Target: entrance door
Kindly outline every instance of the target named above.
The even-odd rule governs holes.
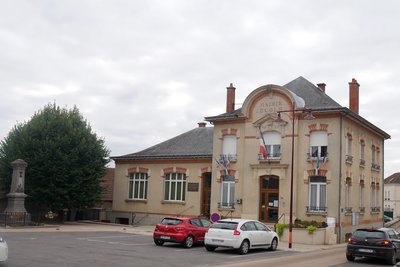
[[[202,191],[201,211],[201,214],[209,217],[210,216],[210,212],[211,192],[211,173],[205,173],[203,174]]]
[[[260,179],[260,200],[259,215],[260,221],[267,222],[267,223],[274,222],[278,222],[279,208],[279,177],[275,176],[261,176]]]

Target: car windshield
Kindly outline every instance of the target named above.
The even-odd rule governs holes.
[[[219,221],[221,222],[218,222],[214,224],[212,224],[210,228],[218,229],[235,230],[238,224],[237,222],[228,222],[222,221],[224,222]]]
[[[161,224],[166,225],[177,225],[182,223],[183,221],[179,219],[173,218],[164,218],[161,222]]]
[[[354,238],[363,239],[385,239],[385,233],[381,231],[375,231],[361,230],[357,230],[353,235]]]

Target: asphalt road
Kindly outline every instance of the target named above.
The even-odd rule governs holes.
[[[190,249],[186,249],[176,244],[169,244],[159,247],[153,243],[152,236],[148,235],[114,232],[5,232],[0,234],[7,240],[9,248],[9,259],[0,267],[22,267],[27,266],[32,267],[91,266],[108,267],[113,266],[117,267],[132,266],[162,266],[178,267],[195,266],[215,266],[242,262],[245,266],[248,261],[279,257],[300,253],[296,252],[279,250],[275,251],[255,250],[246,255],[238,255],[234,250],[218,249],[214,252],[207,252],[203,246],[196,246]]]

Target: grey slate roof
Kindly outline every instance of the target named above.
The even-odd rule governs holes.
[[[111,157],[113,160],[124,159],[138,160],[141,159],[178,159],[185,158],[183,159],[198,158],[212,158],[213,132],[213,127],[198,127],[168,140],[136,153],[129,154],[121,156]]]
[[[296,79],[283,86],[302,98],[304,99],[306,107],[317,110],[318,109],[332,109],[341,108],[341,105],[336,102],[325,93],[323,92],[316,86],[301,76]]]
[[[400,184],[400,172],[396,173],[395,173],[384,179],[384,184]]]
[[[341,112],[346,115],[352,117],[380,134],[386,139],[390,139],[390,135],[385,132],[368,121],[359,115],[355,113],[346,107],[343,107],[331,98],[324,92],[323,92],[316,86],[303,77],[301,76],[296,79],[282,86],[294,93],[305,101],[305,106],[312,109],[314,113],[321,112]],[[240,108],[234,111],[228,113],[224,113],[216,116],[205,117],[205,120],[210,122],[223,120],[228,119],[234,119],[243,115]]]
[[[159,144],[138,152],[121,156],[110,157],[115,160],[122,159],[138,160],[143,159],[179,159],[212,158],[213,134],[213,127],[198,127]],[[341,106],[316,86],[301,76],[283,86],[305,100],[305,106],[319,112],[330,112],[334,111],[341,112],[358,120],[368,127],[369,127],[383,135],[387,140],[391,136],[369,122],[359,115],[353,112],[346,107]],[[231,112],[221,114],[216,116],[206,117],[205,120],[209,121],[231,119],[237,118],[243,116],[241,107]]]

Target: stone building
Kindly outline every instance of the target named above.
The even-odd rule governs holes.
[[[258,219],[267,223],[289,222],[291,210],[293,219],[334,222],[338,241],[343,241],[346,234],[361,226],[382,226],[382,198],[384,140],[390,138],[388,134],[359,115],[359,84],[354,78],[349,84],[349,108],[341,106],[325,93],[325,84],[314,85],[302,76],[282,86],[269,84],[253,90],[246,98],[241,108],[235,109],[235,89],[232,84],[227,88],[226,113],[204,118],[213,126],[207,128],[205,123],[199,123],[199,127],[145,150],[127,155],[113,157],[116,165],[115,170],[113,209],[112,221],[134,223],[154,223],[166,214],[183,215],[216,215],[220,217],[236,217]]]

